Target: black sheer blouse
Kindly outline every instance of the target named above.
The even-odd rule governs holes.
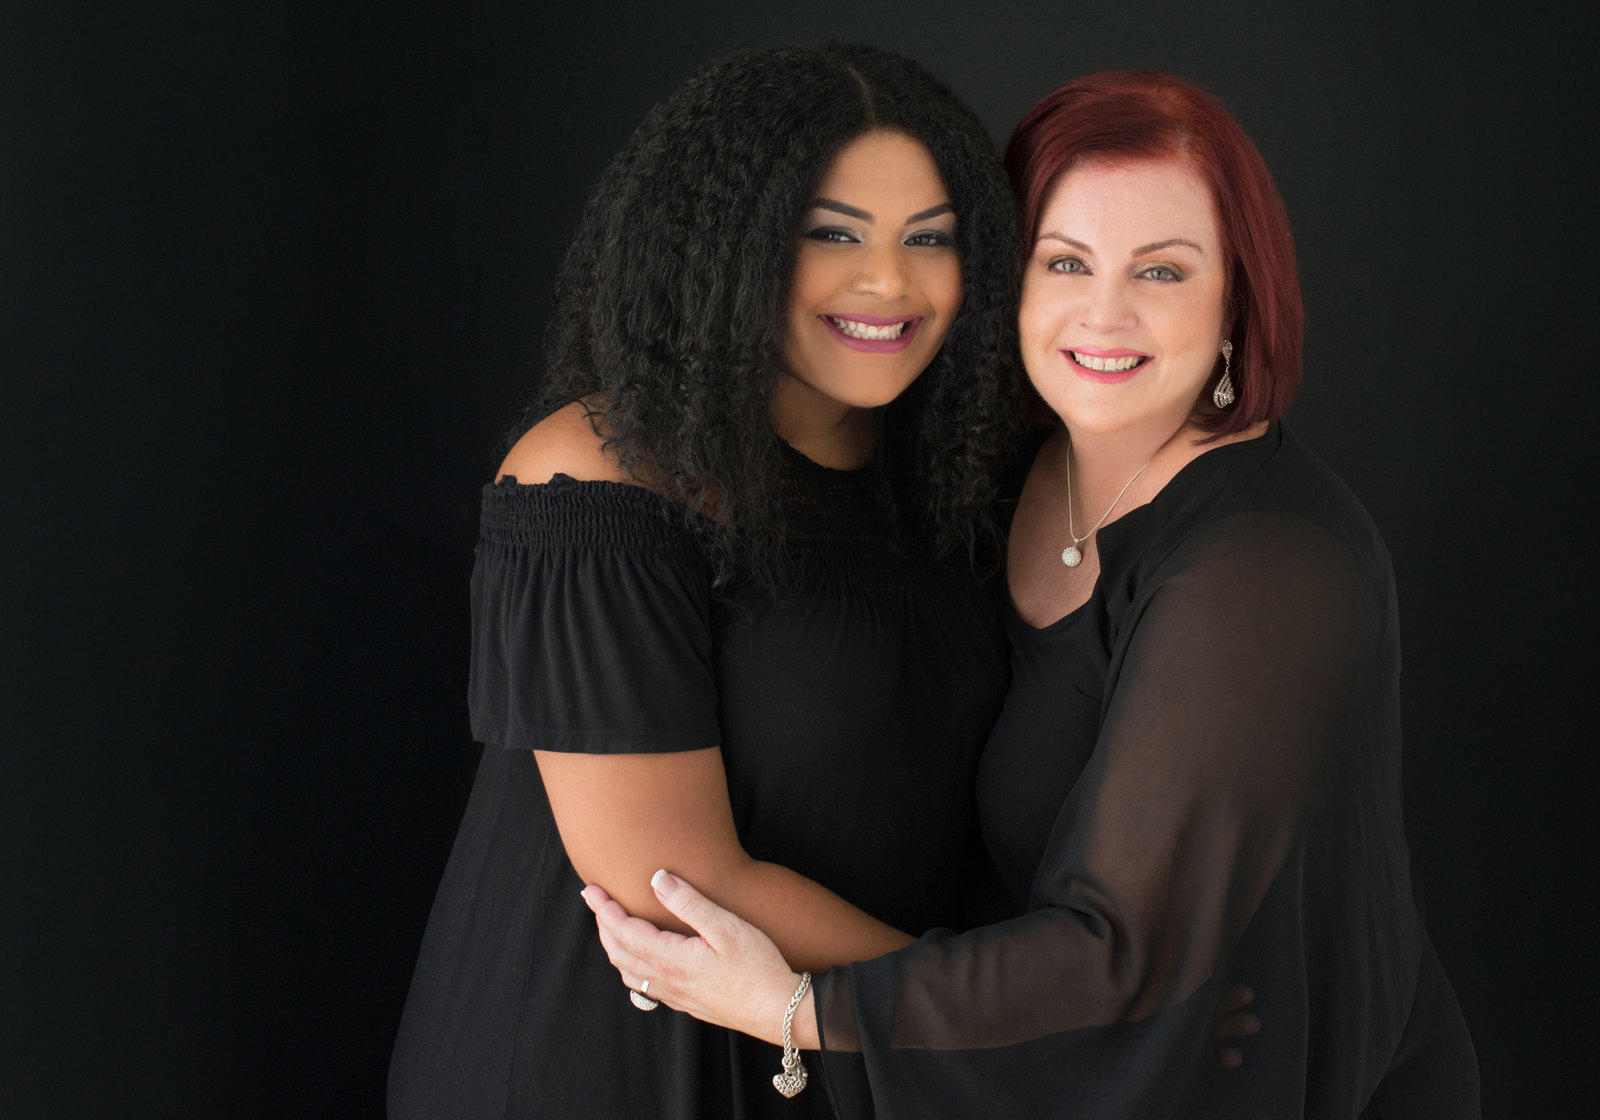
[[[1400,801],[1399,642],[1392,575],[1384,545],[1354,497],[1300,445],[1275,427],[1266,436],[1201,454],[1152,501],[1099,531],[1101,578],[1085,606],[1039,630],[1008,614],[1014,681],[980,767],[979,798],[985,836],[1021,917],[965,933],[934,931],[905,951],[818,977],[817,1004],[829,1084],[841,1116],[916,1117],[1333,1117],[1389,1114],[1476,1116],[1476,1068],[1463,1024],[1412,903]],[[1244,1067],[1223,1071],[1214,1034],[1219,991],[1235,981],[1251,985],[1265,1030],[1243,1043]]]

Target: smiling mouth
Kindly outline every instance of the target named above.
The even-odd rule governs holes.
[[[1101,358],[1075,351],[1070,350],[1066,351],[1076,363],[1088,369],[1100,372],[1125,372],[1133,369],[1150,360],[1148,356],[1131,356],[1111,358]]]
[[[838,330],[849,337],[865,341],[889,341],[899,339],[905,331],[915,320],[909,319],[878,325],[873,325],[853,319],[844,319],[832,316],[823,316],[827,321]]]

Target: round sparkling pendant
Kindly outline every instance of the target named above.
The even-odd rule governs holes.
[[[1062,561],[1068,568],[1075,568],[1081,564],[1083,556],[1080,550],[1075,546],[1068,546],[1061,554]]]

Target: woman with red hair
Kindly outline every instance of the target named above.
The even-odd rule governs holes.
[[[1357,499],[1279,423],[1299,378],[1303,318],[1287,216],[1259,153],[1216,100],[1167,74],[1108,73],[1075,80],[1043,99],[1017,127],[1006,157],[1019,197],[1025,261],[1019,322],[1024,363],[1040,400],[1060,420],[1038,448],[1011,521],[1008,564],[1013,683],[979,769],[978,793],[987,842],[1019,916],[969,932],[932,931],[907,949],[819,975],[808,989],[760,934],[664,871],[654,880],[663,903],[702,936],[661,935],[588,888],[613,964],[672,1007],[772,1040],[818,1049],[839,1114],[918,1117],[1477,1117],[1478,1072],[1466,1026],[1413,905],[1400,807],[1399,643],[1393,574],[1381,538]],[[1235,980],[1251,984],[1264,1028],[1219,1068],[1211,1051],[1224,988]]]

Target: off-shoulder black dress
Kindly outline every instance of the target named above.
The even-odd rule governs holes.
[[[722,747],[737,830],[749,855],[794,868],[894,927],[916,932],[958,922],[968,868],[979,846],[973,798],[976,761],[1008,679],[1005,641],[993,593],[965,571],[912,558],[900,548],[871,471],[830,471],[790,452],[786,479],[798,584],[779,600],[743,579],[717,590],[702,546],[677,513],[644,489],[558,477],[547,485],[486,487],[472,592],[473,630],[470,707],[474,736],[488,744],[423,942],[390,1071],[390,1116],[398,1118],[581,1118],[657,1120],[832,1116],[821,1087],[786,1101],[772,1087],[780,1050],[668,1010],[637,1011],[603,952],[555,827],[531,749],[626,754]]]
[[[1393,574],[1377,530],[1343,485],[1279,426],[1262,437],[1209,450],[1183,469],[1154,500],[1099,531],[1100,579],[1083,607],[1039,630],[1008,613],[1014,682],[979,769],[979,805],[987,843],[1023,917],[964,933],[932,932],[908,949],[817,978],[826,1077],[843,1117],[918,1120],[1059,1117],[1065,1120],[1476,1117],[1478,1070],[1461,1015],[1413,904],[1401,818],[1399,644]],[[1244,1067],[1223,1071],[1214,1030],[1219,989],[1234,981],[1251,985],[1264,1030],[1242,1043]]]

